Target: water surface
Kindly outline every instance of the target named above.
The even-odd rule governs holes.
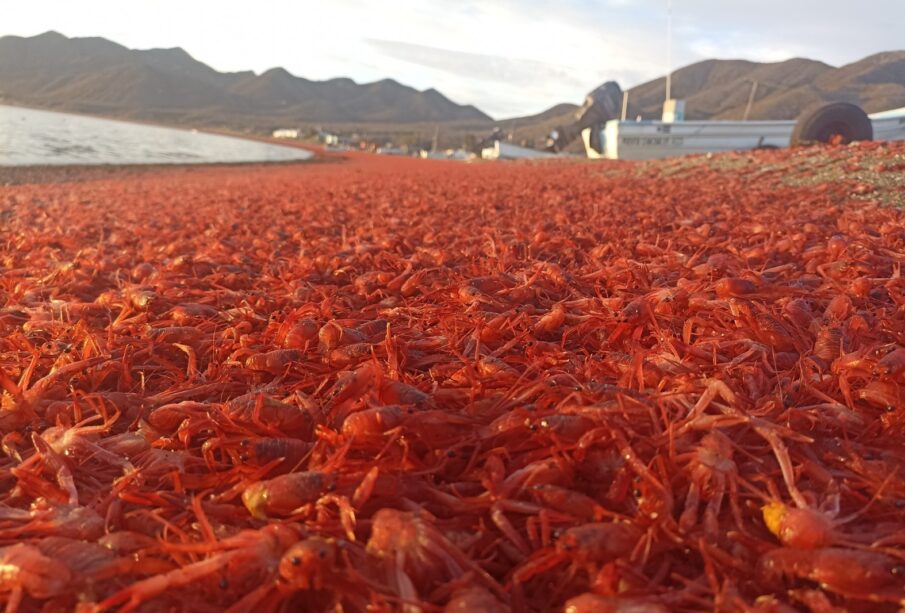
[[[309,159],[312,154],[306,150],[225,136],[62,113],[21,108],[0,105],[0,166],[91,164],[144,164],[284,161]]]

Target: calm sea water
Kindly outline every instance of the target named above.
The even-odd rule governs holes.
[[[53,112],[34,110],[0,105],[0,165],[133,164],[156,163],[199,163],[303,160],[312,156],[310,152],[300,149],[217,135]]]

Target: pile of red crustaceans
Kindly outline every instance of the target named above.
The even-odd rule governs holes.
[[[681,166],[581,163],[467,165],[363,156],[303,165],[148,170],[0,187],[0,381],[2,388],[0,479],[0,595],[8,610],[365,611],[760,611],[898,610],[905,595],[905,216],[870,199],[873,187],[848,180],[797,186],[784,179],[791,169],[857,166],[860,158],[903,156],[905,146],[876,145],[731,155]]]

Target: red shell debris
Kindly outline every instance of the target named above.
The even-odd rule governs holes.
[[[158,170],[108,180],[96,173],[83,182],[1,186],[0,363],[3,495],[0,510],[0,595],[10,610],[110,609],[129,610],[261,610],[546,611],[787,610],[791,607],[894,607],[905,598],[905,280],[905,221],[900,211],[852,196],[851,181],[794,186],[786,175],[809,161],[840,168],[853,154],[893,165],[905,148],[870,144],[854,148],[748,153],[643,165],[578,163],[465,165],[360,156],[339,164]]]

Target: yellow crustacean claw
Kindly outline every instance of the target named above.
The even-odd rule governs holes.
[[[779,538],[782,522],[788,511],[786,505],[781,502],[774,501],[762,507],[762,513],[764,521],[769,531]]]
[[[266,519],[267,515],[264,511],[268,501],[269,493],[266,487],[260,487],[260,484],[254,484],[245,490],[242,495],[242,501],[252,516],[258,519]]]

